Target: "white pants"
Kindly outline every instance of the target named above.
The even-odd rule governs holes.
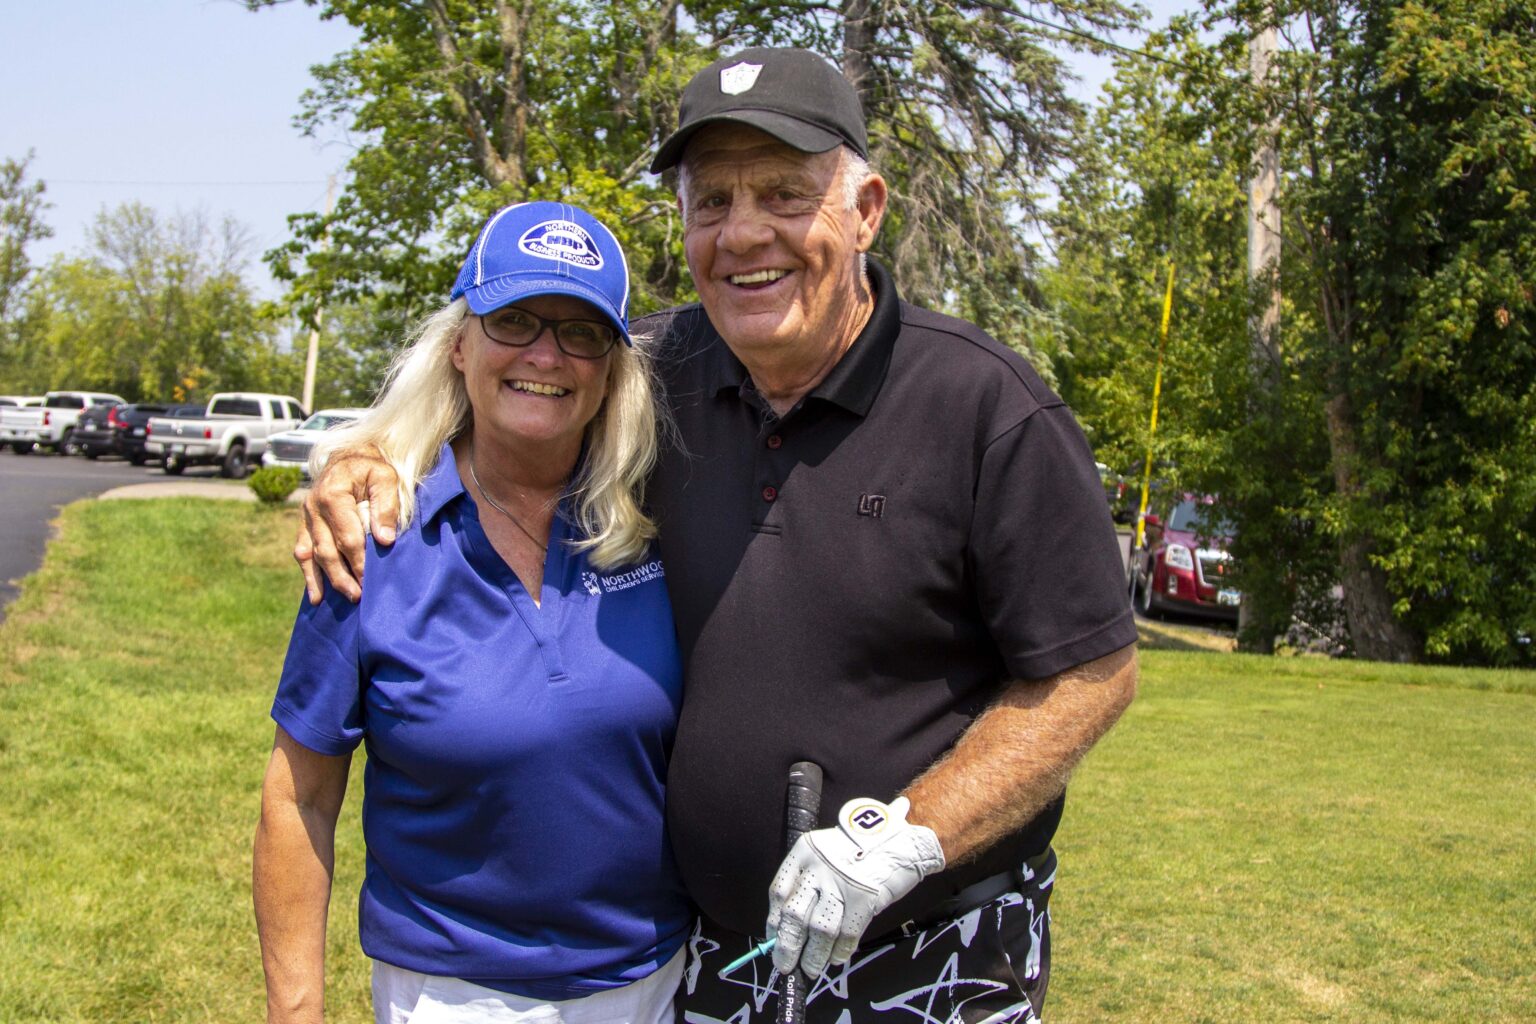
[[[426,975],[377,961],[373,961],[372,994],[376,1024],[674,1024],[673,999],[682,974],[685,958],[681,949],[672,959],[648,977],[625,986],[567,1000],[543,1001],[498,991],[455,978]]]

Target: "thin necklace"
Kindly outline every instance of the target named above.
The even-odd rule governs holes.
[[[471,441],[469,454],[470,458],[469,470],[472,480],[487,503],[507,518],[533,543],[541,549],[547,548],[547,541],[541,541],[530,532],[520,521],[516,516],[490,496],[479,479],[474,466],[474,447]]]

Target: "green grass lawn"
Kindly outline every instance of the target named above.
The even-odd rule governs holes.
[[[268,706],[301,590],[287,552],[296,519],[242,503],[185,499],[80,503],[67,508],[42,570],[29,578],[0,631],[0,844],[6,866],[0,884],[0,1022],[253,1021],[263,1019],[263,989],[250,900],[250,845],[259,808],[259,784],[273,738]],[[342,821],[331,933],[333,1021],[368,1021],[366,970],[356,942],[355,908],[362,863],[357,800],[350,800]]]
[[[1058,842],[1062,865],[1053,906],[1055,959],[1048,1019],[1056,1024],[1114,1021],[1536,1021],[1536,677],[1523,674],[1147,650],[1141,698],[1077,775]],[[249,899],[249,849],[272,728],[266,713],[301,587],[287,555],[293,515],[230,502],[162,500],[71,505],[42,571],[28,580],[0,635],[0,1023],[260,1020],[263,990]],[[357,779],[341,826],[330,941],[331,1021],[367,1021],[367,974],[354,932],[361,859]]]

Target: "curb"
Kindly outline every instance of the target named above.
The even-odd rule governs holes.
[[[183,481],[175,483],[155,483],[127,485],[111,489],[98,495],[98,500],[132,500],[175,497],[191,497],[249,502],[257,501],[255,495],[243,482]],[[287,500],[287,504],[297,504],[303,501],[308,492],[307,488],[299,488]]]

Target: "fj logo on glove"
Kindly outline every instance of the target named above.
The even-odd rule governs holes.
[[[886,817],[872,807],[867,807],[854,816],[853,821],[860,829],[871,830],[884,823]]]
[[[871,849],[883,842],[893,826],[899,825],[895,807],[872,798],[861,798],[847,802],[839,812],[839,828],[862,849]]]

